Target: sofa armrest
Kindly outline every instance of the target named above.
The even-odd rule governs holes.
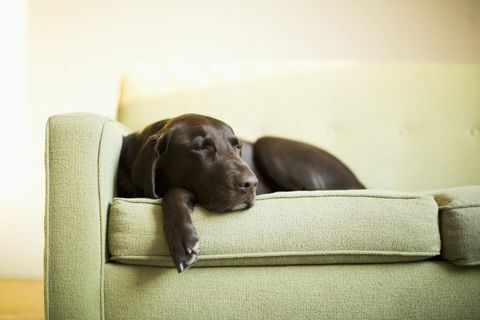
[[[117,166],[121,150],[123,136],[128,133],[128,129],[117,123],[104,117],[92,114],[75,113],[53,116],[48,121],[46,131],[46,152],[45,156],[46,178],[45,244],[44,267],[45,295],[45,313],[47,319],[103,319],[103,282],[104,266],[107,254],[106,245],[106,218],[109,204],[114,195]]]

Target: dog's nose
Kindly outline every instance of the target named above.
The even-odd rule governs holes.
[[[258,183],[256,176],[250,173],[246,173],[248,174],[241,174],[237,176],[236,180],[241,190],[248,192],[252,191],[257,185]]]

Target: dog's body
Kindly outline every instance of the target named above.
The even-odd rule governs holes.
[[[157,122],[147,127],[140,133],[134,133],[124,138],[118,173],[117,192],[119,197],[143,197],[156,198],[163,197],[164,229],[174,262],[179,272],[192,265],[198,256],[199,240],[190,216],[193,206],[197,203],[209,210],[223,212],[251,207],[254,203],[255,194],[269,193],[279,191],[308,190],[361,189],[365,188],[346,166],[329,153],[310,145],[290,140],[269,137],[261,138],[254,143],[240,142],[228,125],[214,118],[192,114],[188,114]]]

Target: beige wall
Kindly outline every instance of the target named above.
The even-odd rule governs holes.
[[[29,147],[32,143],[28,127],[27,78],[27,0],[22,0],[16,1],[0,1],[0,109],[1,113],[0,128],[1,145],[0,151],[0,276],[11,276],[18,275],[39,276],[41,271],[40,264],[42,252],[42,234],[41,230],[43,215],[37,204],[41,201],[42,197],[36,195],[31,191],[42,192],[35,188],[30,178],[33,173],[34,162]]]
[[[120,72],[131,65],[173,58],[199,59],[302,58],[329,60],[479,62],[480,56],[480,2],[475,0],[417,0],[395,1],[382,0],[320,1],[183,1],[140,0],[136,1],[104,0],[30,0],[28,9],[29,35],[29,98],[28,121],[19,126],[27,135],[34,161],[32,178],[25,178],[31,187],[22,197],[32,196],[32,200],[22,203],[22,211],[8,216],[8,223],[18,229],[21,236],[10,233],[0,235],[2,242],[13,244],[3,249],[0,276],[17,276],[42,277],[42,235],[41,216],[43,212],[43,136],[45,121],[50,114],[75,111],[95,112],[115,118]],[[0,204],[1,211],[6,211],[5,205]],[[18,269],[21,260],[24,267]]]

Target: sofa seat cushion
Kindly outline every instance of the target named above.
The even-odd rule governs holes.
[[[454,188],[431,192],[434,196],[440,209],[440,224],[442,244],[441,254],[443,258],[457,265],[468,266],[480,266],[480,186],[469,186],[465,187]]]
[[[247,210],[221,214],[209,212],[197,205],[193,213],[193,220],[200,238],[201,247],[199,258],[195,266],[285,265],[302,264],[366,263],[380,263],[424,260],[440,254],[440,237],[438,223],[438,207],[432,196],[394,192],[363,190],[344,191],[316,191],[284,192],[258,196],[255,206]],[[117,198],[113,200],[109,213],[108,238],[111,261],[132,264],[164,266],[173,266],[163,232],[161,200]]]

